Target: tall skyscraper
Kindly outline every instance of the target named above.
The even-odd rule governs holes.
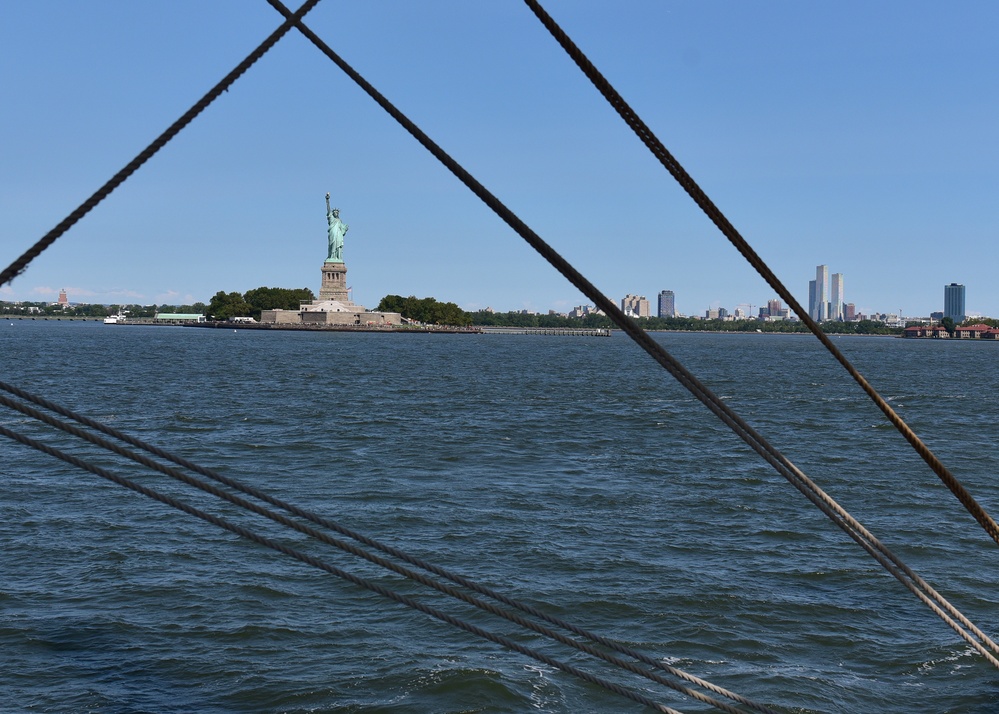
[[[966,319],[965,310],[965,286],[962,284],[952,283],[944,287],[944,318],[950,318],[956,323],[961,323]]]
[[[670,290],[664,290],[660,292],[658,299],[658,318],[671,318],[676,316],[674,291]]]
[[[828,266],[821,265],[816,267],[816,277],[815,281],[810,282],[810,290],[809,311],[812,318],[817,321],[823,321],[829,318],[829,277]]]
[[[844,276],[840,273],[836,273],[831,275],[831,286],[830,307],[828,319],[841,321],[845,318],[843,312],[844,300],[843,292],[844,286]]]

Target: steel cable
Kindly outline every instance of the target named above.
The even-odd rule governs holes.
[[[992,664],[999,669],[999,662],[986,648],[999,651],[996,645],[951,605],[917,576],[832,499],[820,489],[772,445],[754,430],[659,344],[603,294],[587,279],[390,102],[337,54],[301,20],[294,22],[302,33],[449,170],[561,274],[610,318],[620,328],[762,457],[856,541]],[[267,0],[283,16],[290,18],[290,11],[278,0]],[[965,631],[959,623],[968,623],[971,633]]]
[[[299,19],[313,9],[320,0],[308,0],[269,36],[235,68],[140,153],[62,221],[34,244],[0,273],[0,288],[23,272],[32,261],[102,201],[171,140],[277,43],[293,26],[292,17]]]
[[[278,524],[379,566],[418,583],[548,638],[600,659],[623,670],[639,675],[732,714],[745,714],[734,707],[606,653],[588,644],[579,642],[543,626],[394,563],[234,495],[224,490],[129,450],[8,398],[0,394],[0,404],[85,441],[224,500],[238,507],[269,519]],[[686,673],[658,662],[629,648],[620,647],[629,655],[750,707],[762,714],[776,714],[773,710]],[[212,476],[245,492],[253,491],[255,496],[298,514],[306,512],[231,479],[217,475]],[[81,416],[80,423],[100,424]],[[172,461],[187,461],[162,452]],[[129,443],[142,441],[121,434]],[[59,407],[58,411],[66,416],[70,412]],[[37,448],[34,444],[18,439],[22,443]],[[7,392],[10,385],[2,385]],[[209,471],[198,466],[198,471]]]
[[[563,259],[513,214],[437,147],[396,110],[388,111],[434,154],[502,218],[579,289],[610,315],[617,325],[623,329],[679,381],[704,403],[726,423],[747,443],[816,503],[835,503],[813,485],[798,469],[750,428],[701,384],[633,322],[629,320],[608,300],[596,288]],[[252,55],[158,139],[114,177],[109,182],[48,234],[0,274],[0,287],[21,272],[32,260],[72,226],[152,156],[273,45],[287,30],[293,24],[316,44],[317,39],[300,20],[319,0],[309,0],[294,15],[276,0],[269,0],[286,18],[286,22],[254,54],[257,54],[256,58]],[[92,472],[152,498],[154,498],[233,532],[285,553],[401,602],[407,599],[403,595],[382,593],[380,586],[372,584],[371,588],[364,581],[348,574],[341,574],[331,566],[317,565],[310,556],[297,553],[252,533],[246,535],[239,526],[234,526],[185,504],[178,505],[169,502],[171,498],[151,491],[126,479],[101,473],[103,470],[76,460],[75,458],[40,444],[4,428],[0,432],[9,437]],[[969,499],[971,504],[980,509],[970,496],[963,492],[963,487],[958,483],[953,488],[946,477],[934,465],[935,461],[945,473],[957,482],[882,399],[882,410],[989,533],[998,540],[999,527],[981,510],[981,518],[965,500]],[[856,370],[839,354],[835,347],[809,318],[804,320],[843,365],[850,371],[876,402],[881,398]],[[859,542],[864,541],[869,544],[864,547],[871,551],[887,553],[887,550],[875,541],[868,541],[868,537],[874,538],[863,530],[855,530],[859,525],[847,516],[840,520],[825,512]],[[728,237],[729,231],[736,232],[720,212],[715,215],[705,209],[709,216]],[[371,87],[341,60],[331,55],[332,51],[327,48],[323,50],[363,87]],[[804,312],[790,294],[777,280],[779,287],[773,286],[794,310],[800,315]],[[577,674],[588,681],[595,681],[586,673],[576,673],[571,666],[540,659],[546,656],[528,655],[571,673]],[[755,255],[746,244],[744,248],[736,245],[765,278],[770,269],[760,262],[762,266],[756,264],[745,251]],[[638,119],[623,102],[611,102],[631,125],[629,118]],[[677,179],[692,196],[700,190],[689,177]],[[635,130],[646,145],[658,143],[647,127],[644,130]],[[505,638],[494,639],[490,632],[480,635],[523,653],[526,649],[512,642],[502,643],[500,640]],[[450,617],[414,603],[412,606],[447,622],[451,622]],[[632,694],[624,693],[624,696],[665,711],[672,711]],[[371,88],[369,92],[383,107],[392,107]],[[466,623],[456,625],[471,632],[479,629]],[[669,155],[659,156],[665,165],[671,162],[664,157]],[[916,577],[907,569],[902,572],[910,577]],[[683,176],[678,164],[672,169],[668,166],[672,173],[678,168]],[[526,0],[533,10],[536,3]],[[922,451],[915,441],[922,445]],[[617,692],[613,687],[608,688]],[[991,530],[987,523],[991,523]],[[994,643],[989,643],[994,648]]]
[[[727,698],[763,712],[769,711],[766,707],[631,648],[519,601],[404,551],[382,543],[329,519],[277,498],[263,491],[199,465],[107,425],[75,412],[44,398],[0,380],[0,389],[79,423],[249,495],[311,522],[334,531],[490,598],[559,627]],[[23,408],[13,401],[0,397],[0,403],[105,448],[110,448],[98,443],[87,435],[81,435]],[[145,465],[149,465],[113,447],[112,451]]]
[[[424,613],[453,626],[522,654],[665,714],[684,714],[634,691],[516,642],[504,636],[489,631],[407,596],[343,570],[311,555],[268,538],[246,528],[209,513],[115,473],[0,425],[0,434],[22,444],[207,522],[211,524],[288,556],[399,603]]]
[[[846,370],[906,440],[995,542],[999,543],[999,526],[962,484],[869,383],[835,345],[737,230],[608,81],[536,0],[524,0],[527,5],[577,65],[639,138],[739,252],[791,308],[832,355]]]

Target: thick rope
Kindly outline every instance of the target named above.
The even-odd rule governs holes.
[[[278,2],[276,0],[269,0],[273,6],[277,8],[284,14],[286,18],[286,23],[282,27],[271,36],[269,46],[266,41],[264,44],[268,46],[266,48],[262,45],[262,51],[258,47],[259,55],[251,60],[248,58],[244,63],[246,66],[241,66],[227,77],[228,82],[225,81],[219,85],[212,92],[209,93],[209,95],[206,95],[207,101],[203,100],[204,104],[200,107],[197,105],[169,129],[161,137],[136,158],[95,194],[90,199],[73,212],[75,212],[44,237],[20,258],[5,270],[2,273],[0,273],[0,287],[21,272],[20,274],[35,256],[39,254],[95,206],[129,176],[140,166],[161,148],[177,133],[221,93],[225,87],[232,82],[260,57],[258,57],[265,53],[269,47],[273,45],[273,43],[277,41],[287,30],[292,23],[296,24],[298,27],[307,37],[310,33],[307,29],[298,19],[307,12],[318,2],[318,0],[310,0],[294,16]],[[309,561],[312,560],[311,557],[303,554],[295,554],[296,552],[293,549],[288,549],[282,546],[268,542],[268,540],[253,534],[243,533],[241,527],[233,526],[221,520],[203,513],[184,504],[178,505],[168,502],[174,500],[159,494],[153,495],[155,492],[147,493],[149,490],[130,482],[127,479],[119,479],[118,477],[112,477],[111,480],[126,486],[146,495],[162,501],[163,502],[181,509],[179,509],[207,520],[221,526],[220,527],[226,528],[226,529],[244,536],[280,551],[285,552],[303,561],[315,565],[315,563]],[[739,436],[745,440],[762,455],[766,454],[764,457],[778,468],[778,471],[780,471],[787,476],[787,474],[783,472],[790,470],[797,471],[797,469],[793,465],[782,456],[772,447],[761,439],[760,441],[753,443],[758,435],[748,429],[748,425],[740,422],[736,416],[733,420],[732,415],[727,414],[727,409],[722,409],[718,416],[722,416],[722,412],[726,415],[723,417],[723,420],[736,430],[736,432]],[[615,321],[622,329],[626,329],[639,344],[642,345],[647,351],[650,349],[644,344],[620,323],[617,318],[620,317],[624,323],[630,322],[624,317],[623,313],[618,317],[616,307],[605,298],[602,301],[595,298],[593,295],[582,288],[563,268],[556,263],[562,260],[561,257],[547,246],[539,237],[535,236],[536,242],[523,233],[520,229],[517,231],[571,281],[586,294],[587,296],[594,300],[594,302],[598,304],[598,306],[605,308],[605,312],[611,315],[612,319],[615,319]],[[880,397],[845,359],[804,312],[787,290],[776,280],[776,277],[773,278],[780,286],[779,288],[777,286],[774,286],[772,282],[771,285],[775,287],[778,290],[778,293],[782,296],[792,309],[794,309],[799,315],[802,315],[808,325],[814,331],[822,342],[827,345],[827,347],[858,381],[878,404]],[[894,415],[894,413],[888,405],[881,400],[880,407],[882,402],[884,405],[881,410],[883,411],[923,457],[934,469],[945,483],[955,492],[955,494],[966,506],[974,514],[975,510],[966,503],[966,497],[974,506],[977,507],[977,503],[968,494],[965,498],[949,484],[947,478],[935,468],[933,463],[935,461],[937,464],[940,461],[936,460],[936,457],[923,445],[925,453],[913,441],[914,440],[922,445],[922,442],[918,439],[897,415]],[[679,373],[675,373],[668,365],[663,363],[663,359],[660,358],[664,357],[668,359],[666,361],[669,362],[673,359],[670,358],[664,349],[654,350],[660,352],[660,355],[657,357],[657,355],[650,352],[664,366],[682,383],[690,389],[701,401],[705,401],[705,403],[709,403],[709,408],[716,412],[716,408],[713,408],[711,405],[712,402],[717,407],[719,403],[716,401],[717,398],[712,399],[714,396],[688,373],[684,374],[685,370],[681,370]],[[104,473],[97,473],[102,470],[97,467],[92,467],[73,458],[56,451],[58,451],[39,445],[38,443],[33,441],[33,440],[27,439],[28,438],[17,435],[6,429],[0,429],[0,433],[62,459],[81,468],[85,468],[87,470],[106,478],[110,477]],[[443,613],[435,614],[433,612],[430,612],[433,608],[423,609],[418,603],[414,603],[413,606],[420,610],[470,631],[479,629],[471,625],[464,626],[460,624],[451,621],[450,616],[443,615]],[[509,212],[497,200],[496,205],[492,205],[492,203],[480,194],[484,201],[493,208],[493,210],[502,216],[513,227],[517,230],[517,227],[504,215],[504,211]],[[720,212],[717,212],[717,215],[712,215],[712,213],[707,209],[704,209],[716,224],[728,235],[723,224],[728,224],[727,220],[721,215]],[[635,701],[647,704],[662,711],[673,711],[669,710],[642,698],[637,698],[631,694],[619,691],[622,694]],[[686,190],[688,190],[688,193],[690,193],[693,197],[695,193],[701,191],[691,180],[682,180],[681,178],[677,177]],[[767,276],[766,273],[770,272],[765,264],[762,264],[762,261],[760,261],[761,265],[756,265],[750,256],[743,251],[743,248],[737,245],[750,262],[762,273],[766,279]],[[570,673],[577,673],[569,671],[572,669],[570,666],[548,661],[546,659],[540,659],[539,657],[534,657]],[[807,481],[798,481],[798,482],[792,479],[792,483],[795,483],[798,488],[808,495],[806,491],[810,488]],[[992,524],[994,530],[990,531],[990,528],[984,522],[983,527],[985,527],[987,531],[990,531],[990,535],[993,531],[999,532],[999,527],[996,527],[994,522],[985,514],[984,511],[980,511],[984,516]],[[865,544],[862,542],[866,538],[861,534],[854,535],[849,529],[848,532],[851,532],[851,537],[853,537],[863,545]],[[531,235],[535,235],[511,213],[509,215],[513,218],[515,223],[519,223]],[[356,579],[353,576],[345,577],[345,579],[358,584],[362,584],[364,581],[358,578]],[[619,112],[621,112],[624,117],[626,114],[633,114],[629,108],[625,104],[623,109],[619,109]],[[525,648],[522,649],[519,646],[516,646],[516,643],[503,644],[517,651],[523,651]],[[595,293],[596,289],[579,274],[578,277],[579,279],[584,284],[590,286]],[[599,683],[584,673],[579,673],[577,676],[581,676],[588,681]],[[498,643],[500,641],[487,633],[480,635]],[[407,598],[397,595],[394,598],[393,594],[388,594],[388,597],[391,597],[401,602]],[[331,566],[323,567],[323,569],[339,575],[339,573]],[[344,62],[341,66],[347,73],[354,76],[353,70],[349,70]],[[355,77],[355,81],[359,80],[363,87],[366,83],[358,75]],[[575,272],[568,263],[565,263],[565,267],[571,272]],[[327,52],[339,65],[342,62],[331,55],[331,51]],[[459,178],[462,178],[458,171],[450,166],[448,167],[459,176]],[[841,527],[847,526],[852,529],[853,526],[846,522],[841,524]],[[755,253],[746,245],[745,248],[755,257]],[[405,125],[408,121],[402,121],[399,118],[401,114],[395,118]],[[666,163],[665,157],[668,157],[668,152],[660,158]],[[379,592],[379,585],[369,589],[375,589],[376,592]],[[531,0],[526,0],[532,6],[532,9],[536,4],[531,2]],[[963,487],[957,483],[958,490],[963,491]],[[869,553],[872,549],[871,546],[865,545],[865,548],[869,550]],[[612,691],[618,691],[617,689],[614,688],[616,685],[609,687]],[[314,36],[309,38],[315,42],[319,39],[314,37]],[[949,475],[941,463],[940,468]],[[473,192],[475,189],[471,185],[469,185],[468,182],[466,181],[466,185],[469,185],[469,187],[473,189]],[[432,148],[421,140],[428,149]],[[981,523],[982,519],[976,514],[976,518],[978,518]],[[418,139],[421,138],[410,130]],[[820,502],[825,499],[817,497]],[[995,534],[992,537],[999,541]],[[800,477],[804,477],[799,470]],[[606,307],[608,306],[612,309],[607,310]],[[938,614],[943,614],[937,609]],[[705,207],[699,202],[699,205],[702,205],[702,209]],[[875,547],[874,550],[882,550]],[[341,575],[342,578],[348,574]],[[873,551],[872,554],[878,557]],[[321,565],[317,565],[316,567],[322,567]],[[954,478],[951,476],[951,478],[956,482]],[[912,438],[908,434],[912,434]],[[395,113],[390,111],[395,116]],[[669,157],[669,159],[672,160],[672,157]],[[698,198],[695,196],[695,201]],[[642,332],[638,327],[639,332]],[[214,487],[209,486],[209,488],[214,488]],[[731,229],[734,232],[734,228]],[[380,593],[380,594],[386,594],[386,593]],[[931,604],[931,607],[935,607]],[[528,652],[524,652],[526,655]],[[605,686],[603,683],[601,686]],[[601,296],[599,293],[596,294]],[[649,134],[651,136],[651,131]],[[461,172],[464,173],[462,169]],[[540,6],[537,6],[540,9]]]
[[[0,425],[0,434],[20,443],[195,517],[321,570],[470,633],[536,660],[665,714],[684,714],[638,693],[500,635],[474,625],[412,598],[338,568],[320,559],[256,533],[248,529],[194,507],[180,500],[147,487]]]
[[[293,22],[289,18],[249,55],[174,123],[83,203],[0,273],[0,288],[23,272],[32,261],[102,201],[171,140],[265,54],[291,29]],[[297,19],[301,18],[318,4],[319,0],[307,0],[292,16]]]
[[[743,714],[724,703],[627,662],[490,604],[349,544],[238,497],[230,493],[159,463],[1,395],[0,403],[21,413],[212,495],[372,563],[568,646],[601,659],[613,665],[644,677],[733,714]],[[336,531],[352,533],[345,528],[227,477],[217,474],[90,419],[0,382],[1,388],[84,424],[177,463],[288,511]],[[773,710],[630,649],[599,636],[589,636],[593,641],[610,646],[627,655],[766,714],[775,714]],[[524,611],[533,610],[541,618],[580,634],[586,631],[511,600],[461,578],[472,589],[495,598]],[[412,563],[420,560],[399,551],[374,544],[384,551],[392,550],[402,559]],[[350,534],[355,540],[373,542],[357,534]],[[426,563],[426,570],[447,572]],[[458,583],[459,578],[448,574],[449,579]]]
[[[974,627],[975,636],[965,632],[955,620],[966,622],[965,618],[937,594],[927,595],[922,590],[926,581],[910,581],[907,574],[913,572],[906,567],[895,567],[890,564],[900,561],[866,530],[857,530],[858,523],[765,439],[753,429],[641,328],[519,218],[362,77],[301,21],[296,21],[297,28],[405,129],[571,283],[608,315],[610,319],[749,445],[818,507],[933,610],[964,639],[999,669],[999,663],[976,638],[981,631]],[[288,19],[290,12],[277,0],[267,1]],[[995,649],[995,644],[980,634],[986,645]],[[952,610],[957,614],[953,620],[942,612]]]
[[[0,389],[108,435],[235,489],[316,524],[334,531],[486,596],[649,665],[745,705],[765,711],[765,707],[734,693],[653,658],[645,654],[526,604],[436,565],[393,547],[386,545],[331,520],[274,497],[258,489],[199,465],[83,415],[74,412],[51,401],[4,382],[0,381]],[[4,404],[31,416],[11,403],[4,400]]]
[[[543,8],[537,0],[525,0],[527,5],[621,117],[725,236],[799,317],[833,356],[845,369],[953,494],[977,521],[993,540],[999,543],[999,526],[941,461],[847,359],[730,222],[621,96]]]

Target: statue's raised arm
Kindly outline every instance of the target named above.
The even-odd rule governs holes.
[[[348,229],[348,225],[339,219],[339,209],[330,207],[330,194],[327,192],[326,197],[328,228],[328,254],[326,262],[343,262],[343,248],[344,236]]]

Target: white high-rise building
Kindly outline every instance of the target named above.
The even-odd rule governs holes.
[[[844,318],[843,312],[844,304],[844,276],[840,273],[836,273],[831,275],[830,307],[828,319],[842,321]]]
[[[812,319],[820,322],[829,318],[829,277],[828,266],[821,265],[816,267],[816,277],[815,281],[810,282],[809,308],[809,312]]]

